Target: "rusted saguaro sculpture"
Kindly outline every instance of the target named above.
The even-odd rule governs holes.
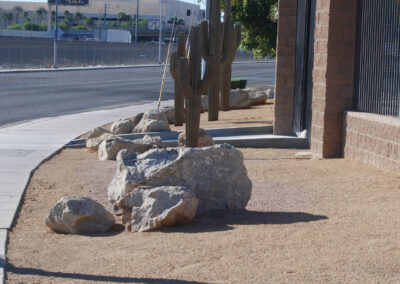
[[[184,33],[180,33],[178,36],[178,41],[177,52],[175,52],[171,55],[170,70],[171,75],[174,81],[174,92],[175,122],[175,126],[179,126],[183,125],[184,119],[184,97],[180,89],[180,82],[178,79],[178,59],[186,56],[186,38]]]
[[[208,96],[208,121],[214,121],[218,120],[220,94],[221,88],[221,58],[220,58],[222,46],[221,36],[222,28],[221,21],[220,0],[210,0],[210,22],[209,27],[210,39],[209,44],[207,48],[210,55],[215,56],[217,59],[215,66],[216,69],[219,70],[215,75],[215,79],[213,83],[210,88]]]
[[[186,147],[197,147],[199,138],[200,115],[201,101],[201,95],[210,88],[217,72],[216,66],[216,57],[209,54],[207,49],[210,39],[208,35],[208,23],[204,21],[201,25],[201,27],[192,27],[190,39],[190,50],[189,59],[182,57],[178,57],[177,74],[177,79],[179,82],[180,90],[185,98],[186,100],[186,123],[185,127],[186,131]],[[201,78],[201,59],[202,55],[206,63],[206,71],[202,80]]]
[[[225,111],[229,110],[230,92],[231,79],[232,67],[232,63],[236,55],[236,51],[240,44],[241,38],[241,25],[233,25],[231,18],[231,0],[226,0],[224,19],[224,45],[223,50],[229,49],[225,51],[227,56],[223,58],[222,95],[222,110]]]

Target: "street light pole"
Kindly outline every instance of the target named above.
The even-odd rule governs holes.
[[[138,25],[139,9],[139,0],[137,0],[136,14],[136,18],[135,22],[136,20],[135,31],[135,43],[138,43]]]
[[[159,33],[159,48],[158,63],[161,64],[161,45],[162,29],[162,0],[158,0],[160,1],[160,16]]]
[[[53,58],[53,68],[57,68],[57,63],[58,41],[57,43],[58,39],[58,0],[56,0],[56,4],[55,21],[55,31],[53,53],[54,51]]]

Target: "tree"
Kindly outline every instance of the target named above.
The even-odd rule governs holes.
[[[4,26],[6,27],[9,25],[6,23],[10,23],[12,21],[13,17],[13,16],[12,12],[10,12],[2,11],[0,15],[0,17],[3,21],[4,19]]]
[[[23,12],[24,22],[26,22],[30,21],[28,12],[26,11]]]
[[[241,47],[246,50],[251,51],[256,57],[275,56],[276,52],[277,23],[270,18],[272,11],[278,0],[254,0],[250,1],[242,0],[232,0],[232,16],[235,22],[242,24],[242,40]]]
[[[75,24],[80,25],[82,21],[85,18],[82,13],[78,12],[76,12],[74,18],[74,20]]]
[[[86,26],[91,28],[92,27],[94,26],[94,21],[92,17],[87,17],[85,20],[85,22]]]
[[[71,14],[68,10],[65,10],[64,13],[64,21],[68,28],[72,25],[74,16],[73,16],[72,12]]]
[[[47,12],[47,10],[45,8],[41,7],[39,7],[35,12],[39,19],[38,23],[40,24],[42,22],[42,18]]]
[[[18,22],[19,14],[23,13],[23,8],[20,6],[15,6],[13,9],[13,10],[16,15],[16,24],[18,24]]]

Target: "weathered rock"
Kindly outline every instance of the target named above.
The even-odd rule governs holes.
[[[104,140],[100,145],[98,150],[98,154],[99,160],[114,160],[121,149],[126,149],[132,152],[141,153],[153,148],[165,148],[160,137],[153,137],[146,135],[141,139],[137,139],[132,141],[124,139],[119,138],[115,138]]]
[[[203,111],[208,111],[208,95],[202,95],[201,98],[201,107]]]
[[[52,230],[59,233],[80,234],[102,232],[109,230],[114,225],[115,221],[114,216],[104,209],[102,205],[88,198],[82,197],[62,197],[51,209],[49,215],[46,220],[46,225]]]
[[[168,122],[168,119],[166,113],[161,109],[152,109],[145,112],[142,119],[150,120],[148,119],[155,120],[164,121]]]
[[[247,89],[243,89],[243,91],[248,93],[250,99],[251,105],[256,105],[265,104],[268,98],[268,95],[266,91],[258,88],[245,88]]]
[[[251,101],[248,93],[247,92],[240,89],[234,89],[236,90],[231,90],[230,97],[230,108],[233,109],[238,109],[249,108],[251,105]]]
[[[93,129],[89,134],[87,138],[88,139],[96,138],[101,136],[102,135],[106,133],[111,133],[111,132],[104,128],[100,127],[97,127]]]
[[[134,119],[134,125],[137,125],[143,117],[144,113],[140,113],[136,115]]]
[[[138,133],[155,132],[171,131],[169,124],[166,120],[160,120],[146,119],[143,117],[141,121],[139,123],[133,130],[134,133]]]
[[[199,142],[198,147],[206,147],[215,145],[215,144],[212,138],[204,129],[200,128],[199,131]],[[184,147],[186,144],[186,134],[187,133],[183,132],[179,134],[178,139],[178,146],[180,147]]]
[[[267,89],[266,91],[268,98],[269,99],[273,99],[274,97],[274,89],[272,88]]]
[[[189,223],[195,216],[198,206],[199,201],[193,192],[189,189],[184,187],[166,186],[153,188],[141,187],[126,195],[119,201],[117,205],[119,212],[123,217],[123,222],[128,230],[140,232],[155,230],[164,227],[176,225],[183,225]]]
[[[104,133],[99,137],[88,139],[86,141],[86,147],[92,152],[97,152],[100,144],[105,140],[117,137],[117,136],[111,133]]]
[[[111,125],[111,132],[115,134],[126,134],[131,133],[135,125],[133,120],[127,119],[123,119],[125,120],[119,120],[115,122]]]
[[[159,109],[166,115],[168,123],[170,124],[174,124],[175,122],[175,108],[172,106],[166,106]]]
[[[299,152],[295,153],[295,158],[298,159],[311,159],[312,155],[311,156],[311,152],[307,151],[309,152],[304,151],[303,152]]]
[[[117,156],[118,166],[116,173],[108,188],[109,200],[113,203],[118,201],[126,194],[133,191],[139,186],[144,185],[153,187],[164,186],[182,186],[190,188],[199,199],[198,213],[222,209],[241,209],[245,207],[250,197],[252,186],[243,163],[243,156],[241,152],[228,144],[223,144],[202,148],[191,148],[153,149],[139,155],[133,155],[125,150],[121,151]]]

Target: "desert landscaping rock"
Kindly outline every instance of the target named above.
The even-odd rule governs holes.
[[[133,120],[127,119],[123,119],[125,120],[121,120],[114,122],[111,126],[111,132],[115,134],[126,134],[131,133],[135,125]]]
[[[100,136],[95,138],[87,139],[86,142],[86,146],[90,152],[97,152],[100,144],[105,140],[117,137],[117,136],[111,133],[105,133]]]
[[[118,138],[113,138],[105,140],[101,143],[98,150],[98,154],[99,160],[114,160],[117,156],[118,152],[124,149],[126,149],[132,152],[138,153],[142,153],[147,151],[153,148],[165,148],[160,137],[153,137],[146,135],[141,139],[137,139],[132,141],[124,139]]]
[[[104,128],[100,127],[97,127],[93,129],[89,134],[87,138],[88,139],[96,138],[101,136],[102,135],[106,133],[111,133],[110,131]]]
[[[108,196],[110,201],[114,203],[122,199],[124,195],[133,191],[139,186],[144,185],[153,187],[166,186],[182,186],[190,188],[199,199],[198,213],[224,209],[244,209],[250,197],[252,185],[244,166],[242,152],[227,144],[201,148],[191,148],[153,149],[137,156],[121,151],[117,158],[118,165],[116,173],[108,188]]]
[[[243,91],[247,92],[249,96],[251,105],[258,105],[266,103],[267,99],[268,99],[268,95],[266,91],[267,90],[264,90],[256,88],[246,88],[248,89],[243,89]]]
[[[304,152],[299,152],[295,153],[295,158],[298,159],[311,159],[311,152],[307,152],[303,151]]]
[[[139,123],[133,130],[134,133],[141,133],[154,132],[158,132],[171,131],[169,124],[166,120],[159,120],[147,119],[143,117],[141,121]]]
[[[240,89],[234,89],[236,90],[231,90],[230,97],[230,108],[233,109],[242,109],[249,108],[251,105],[251,101],[248,93],[247,92]]]
[[[175,108],[172,106],[166,106],[164,107],[163,107],[159,110],[161,111],[166,115],[168,123],[170,124],[174,124],[175,122]]]
[[[208,111],[208,95],[202,95],[201,98],[201,107],[203,111]]]
[[[215,143],[211,136],[207,133],[204,129],[200,128],[199,133],[199,142],[198,147],[206,147],[215,145]],[[187,133],[183,132],[179,134],[178,139],[178,146],[181,147],[185,146],[186,144],[186,134]]]
[[[58,233],[77,234],[104,232],[109,230],[114,225],[115,221],[114,216],[104,209],[102,205],[88,198],[82,197],[62,197],[51,209],[49,215],[46,220],[46,225],[52,230]]]
[[[155,120],[164,121],[168,122],[168,120],[167,115],[165,110],[161,109],[152,109],[145,112],[142,119],[150,120],[148,119]]]
[[[118,202],[118,208],[123,211],[123,216],[127,216],[123,220],[127,230],[139,232],[149,231],[175,225],[183,225],[188,223],[195,217],[199,202],[194,193],[190,189],[183,187],[167,186],[157,187],[158,188],[138,187],[135,191],[128,194]]]

